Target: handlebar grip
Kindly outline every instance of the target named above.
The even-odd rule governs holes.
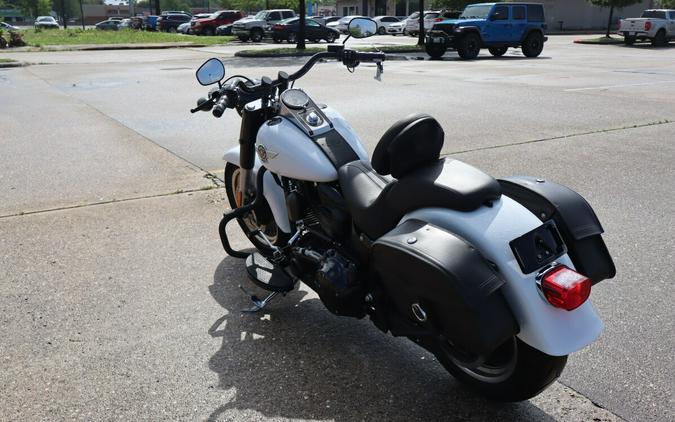
[[[212,113],[214,117],[219,118],[222,116],[227,107],[227,96],[225,95],[221,95],[221,96],[217,101],[213,109]]]
[[[386,57],[386,53],[376,52],[356,52],[355,57],[358,61],[362,62],[375,61],[384,61]]]

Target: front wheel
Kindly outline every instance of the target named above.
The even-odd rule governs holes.
[[[379,35],[385,35],[386,33],[386,28],[383,26],[382,26],[378,28],[378,31],[377,31]]]
[[[335,33],[331,32],[330,32],[326,35],[325,39],[327,43],[333,43],[336,39],[337,37]]]
[[[244,217],[237,219],[238,223],[243,231],[258,250],[265,256],[271,256],[272,250],[261,235],[249,236],[252,231],[260,230],[271,243],[276,246],[281,246],[287,243],[290,236],[279,229],[273,217],[272,213],[266,200],[263,197],[260,205]],[[240,195],[240,167],[230,163],[228,163],[225,168],[224,179],[228,201],[232,210],[238,207],[236,198]],[[244,203],[248,200],[243,199]]]
[[[475,33],[472,32],[465,35],[459,40],[457,48],[457,52],[462,59],[474,59],[479,55],[481,41],[479,36]]]
[[[441,44],[425,44],[425,49],[428,55],[433,59],[438,59],[442,57],[445,53],[447,50],[446,46]]]
[[[263,38],[263,33],[261,29],[257,28],[256,28],[252,30],[251,31],[250,38],[252,42],[260,42]]]
[[[528,345],[517,338],[513,337],[495,350],[479,366],[469,366],[457,360],[449,350],[449,346],[442,344],[438,344],[434,354],[442,365],[455,377],[489,399],[498,401],[513,402],[526,400],[535,396],[541,392],[560,376],[566,364],[567,356],[550,356]]]
[[[289,44],[293,44],[296,43],[297,39],[297,37],[295,33],[293,32],[289,32],[287,36],[287,41]]]

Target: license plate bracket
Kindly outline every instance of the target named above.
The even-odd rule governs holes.
[[[567,249],[557,228],[554,221],[550,220],[533,230],[516,239],[512,240],[509,244],[516,259],[520,267],[524,274],[529,274],[549,264],[567,252]]]

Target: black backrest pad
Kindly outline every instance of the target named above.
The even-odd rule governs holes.
[[[438,160],[443,145],[444,133],[439,123],[432,117],[426,114],[414,114],[397,122],[383,135],[375,149],[371,162],[373,168],[381,175],[391,175],[397,179],[412,171]]]

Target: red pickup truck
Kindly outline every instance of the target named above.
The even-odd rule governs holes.
[[[230,24],[244,17],[243,13],[241,11],[229,10],[223,10],[212,13],[209,17],[200,19],[193,20],[191,23],[191,33],[199,35],[215,35],[216,29],[218,26],[223,25]]]

